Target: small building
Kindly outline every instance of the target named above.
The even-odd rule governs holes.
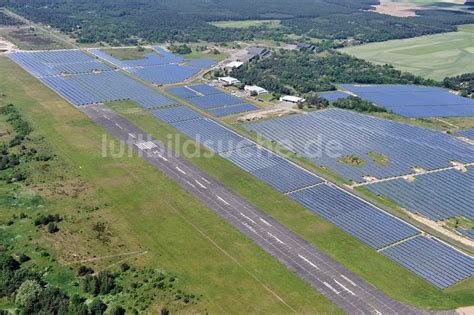
[[[285,102],[293,103],[297,104],[305,102],[306,100],[302,98],[294,96],[292,96],[286,95],[288,96],[284,96],[280,97],[280,101]]]
[[[220,77],[218,78],[217,79],[218,83],[219,83],[225,86],[230,86],[235,85],[240,83],[241,82],[237,79],[232,77]]]
[[[313,44],[305,43],[297,43],[297,48],[301,51],[314,51],[316,48]]]
[[[225,69],[236,69],[240,68],[243,64],[243,62],[237,61],[233,61],[224,66]]]
[[[267,48],[261,47],[252,46],[245,49],[247,50],[247,54],[240,58],[239,61],[244,62],[248,62],[253,60],[259,58],[263,57],[269,53],[269,51]]]
[[[253,85],[245,85],[244,90],[248,92],[251,94],[256,93],[256,95],[267,94],[268,92],[267,90],[261,87]]]

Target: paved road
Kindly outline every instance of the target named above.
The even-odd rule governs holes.
[[[214,179],[210,177],[188,161],[177,157],[161,143],[127,120],[104,105],[92,105],[80,107],[84,113],[119,139],[123,140],[144,158],[206,204],[212,210],[254,241],[263,249],[278,260],[349,314],[407,314],[424,313],[396,301],[384,295],[374,287],[351,272],[313,246],[301,237],[237,195],[226,188]]]

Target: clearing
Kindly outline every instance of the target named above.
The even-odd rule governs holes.
[[[279,27],[281,22],[280,20],[238,20],[234,21],[227,21],[211,22],[210,24],[218,27],[225,28],[245,28],[256,27],[275,28]]]
[[[391,64],[396,68],[403,71],[408,71],[416,75],[437,80],[441,80],[448,76],[455,76],[463,73],[474,72],[474,64],[472,61],[474,57],[474,36],[472,36],[472,26],[463,26],[456,32],[424,36],[409,39],[393,40],[385,42],[368,44],[341,49],[340,51],[378,64]]]

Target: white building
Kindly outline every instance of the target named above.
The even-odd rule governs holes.
[[[293,96],[286,95],[288,96],[284,96],[280,97],[280,101],[293,103],[297,104],[306,101],[305,99],[299,97]]]
[[[241,82],[237,79],[232,77],[220,77],[216,79],[218,80],[218,82],[225,86],[229,86],[238,84]]]
[[[266,94],[269,92],[265,89],[261,87],[253,85],[245,85],[244,90],[248,92],[250,93],[248,94],[256,93],[257,95]]]
[[[240,68],[243,64],[243,62],[235,61],[233,61],[231,62],[226,65],[225,66],[226,69],[236,69]]]

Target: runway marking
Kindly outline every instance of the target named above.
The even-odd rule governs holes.
[[[186,179],[186,183],[192,187],[195,188],[195,185],[190,182],[187,180]]]
[[[93,107],[92,109],[97,112],[99,112],[97,108]]]
[[[227,205],[229,205],[229,203],[225,200],[219,196],[217,195],[215,196],[221,201]]]
[[[267,232],[268,235],[273,238],[279,243],[285,245],[287,245],[277,237],[272,234],[269,232]]]
[[[197,180],[196,179],[194,180],[201,188],[206,189],[208,188],[205,186]]]
[[[165,161],[168,161],[168,159],[161,155],[162,154],[157,153],[158,157]]]
[[[131,138],[136,139],[136,136],[130,133],[127,134],[131,137]]]
[[[186,172],[177,166],[175,168],[181,173],[185,175],[186,173]]]
[[[211,182],[206,179],[207,178],[201,177],[202,180],[208,184],[211,184]]]
[[[322,283],[334,292],[339,295],[341,293],[336,290],[336,289],[326,282],[324,282]]]
[[[114,124],[121,129],[123,129],[123,127],[122,127],[117,123]]]
[[[256,222],[252,219],[241,212],[240,211],[240,215],[253,223],[256,224]]]
[[[342,284],[336,280],[334,279],[335,282],[340,286],[351,294],[355,296],[356,294],[354,293]]]
[[[351,285],[356,286],[358,285],[355,283],[347,277],[345,275],[341,274],[341,277],[351,284]]]
[[[266,225],[269,226],[273,226],[271,224],[262,218],[259,218],[261,222],[262,222]]]
[[[242,222],[242,224],[248,228],[250,230],[255,233],[256,233],[256,230],[248,224],[246,222]]]
[[[377,315],[381,315],[383,314],[370,304],[367,304],[371,307],[372,307]]]
[[[299,257],[315,268],[317,269],[321,269],[320,268],[305,257],[299,254],[298,253],[298,257]]]

